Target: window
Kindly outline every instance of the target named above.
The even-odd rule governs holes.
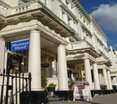
[[[92,73],[94,73],[92,69],[91,72],[92,82],[94,82],[94,74]]]
[[[66,11],[62,10],[62,20],[64,18],[65,12]]]
[[[72,8],[76,7],[74,3],[72,1],[71,5],[71,9],[74,9]]]
[[[68,25],[71,25],[71,23],[70,23],[72,19],[70,18],[72,17],[68,16]]]
[[[84,24],[85,23],[85,19],[83,19]]]
[[[68,4],[69,4],[69,1],[71,0],[65,0],[65,3]]]

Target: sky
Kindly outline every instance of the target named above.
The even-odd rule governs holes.
[[[108,44],[113,46],[113,49],[117,50],[117,0],[80,0],[80,1],[83,6],[87,11],[90,14],[95,17],[98,24],[100,25],[107,36],[108,42]]]

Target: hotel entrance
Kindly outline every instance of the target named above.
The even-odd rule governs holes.
[[[28,54],[29,40],[27,39],[22,39],[24,40],[19,40],[7,42],[7,51],[8,49],[7,54],[7,67],[6,65],[7,69],[9,67],[10,68],[10,72],[13,73],[18,72],[23,73],[27,73],[28,71]]]
[[[6,42],[7,53],[6,58],[6,64],[7,62],[6,68],[10,68],[10,73],[12,73],[13,74],[18,72],[23,73],[28,73],[29,71],[29,67],[28,69],[29,63],[29,46],[30,40],[26,38],[27,39],[23,39],[12,41],[10,41]],[[51,43],[49,42],[51,41],[42,38],[41,41],[41,84],[42,88],[44,88],[48,86],[50,82],[51,83],[55,83],[53,82],[53,78],[54,76],[54,82],[55,80],[57,76],[57,72],[56,71],[57,69],[56,64],[57,66],[56,62],[57,58],[56,60],[56,45]],[[34,58],[33,60],[35,61]],[[52,50],[53,49],[55,50]]]

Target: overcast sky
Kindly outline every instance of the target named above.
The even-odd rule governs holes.
[[[107,35],[108,41],[110,45],[112,45],[114,49],[117,49],[117,0],[80,0],[81,3],[88,12],[89,13],[95,17],[98,23],[103,29],[104,31]]]

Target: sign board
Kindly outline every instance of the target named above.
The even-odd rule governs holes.
[[[20,51],[25,50],[27,50],[29,47],[29,40],[27,39],[22,39],[24,40],[19,40],[11,42],[10,49],[12,52]]]

